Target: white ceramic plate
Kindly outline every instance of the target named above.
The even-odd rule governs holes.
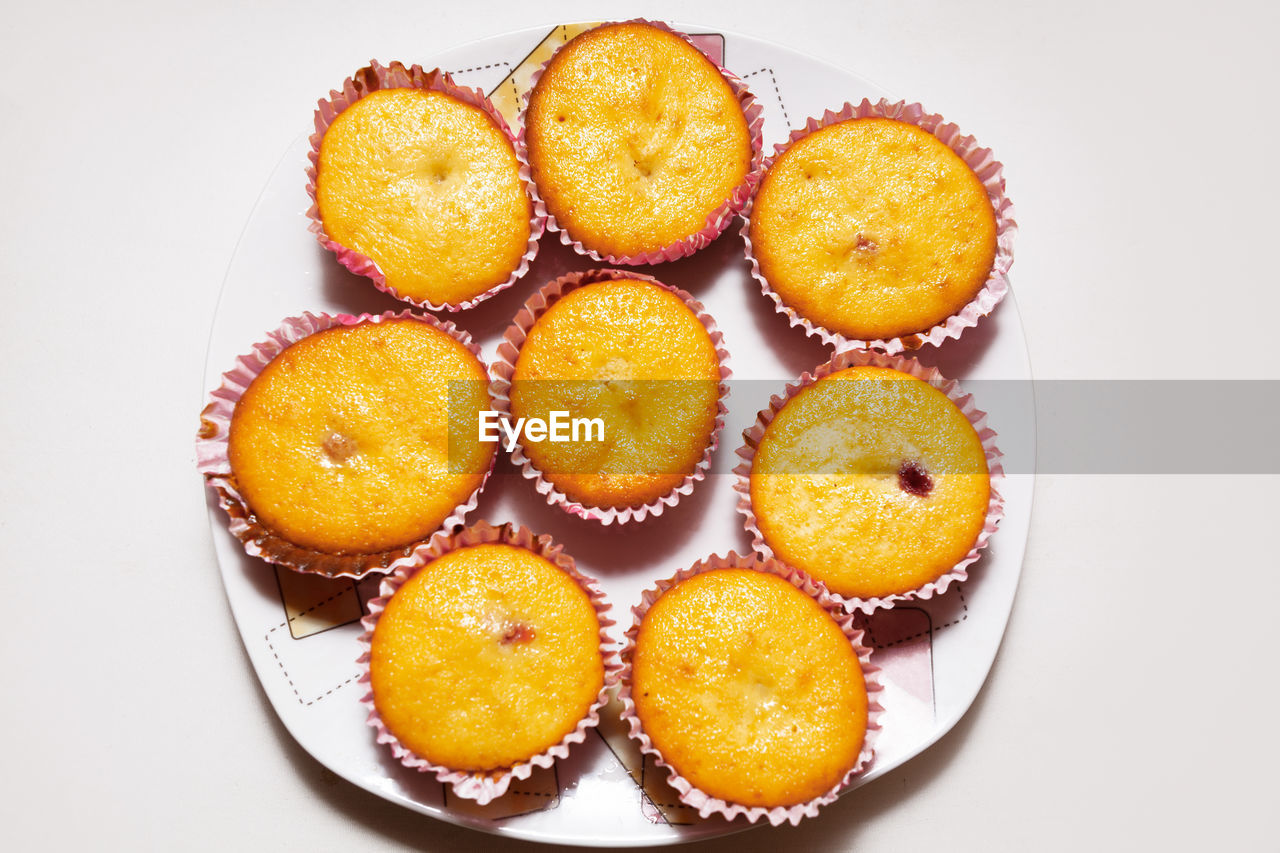
[[[483,809],[451,796],[434,778],[404,769],[374,742],[357,685],[358,618],[375,585],[297,576],[250,558],[226,531],[224,515],[210,498],[210,515],[221,573],[239,630],[260,682],[280,718],[300,744],[333,772],[370,791],[423,814],[498,834],[555,843],[611,846],[664,844],[741,830],[745,821],[702,820],[677,804],[663,777],[638,757],[610,719],[555,770],[543,771]],[[1017,585],[1029,523],[1034,461],[1034,411],[1028,382],[982,382],[1031,378],[1017,305],[1011,294],[979,327],[918,357],[966,385],[989,414],[1012,473],[1005,482],[1006,518],[968,580],[939,599],[877,615],[869,627],[885,683],[883,729],[874,762],[853,789],[885,773],[926,748],[954,725],[971,703],[986,677],[1003,633]],[[730,475],[742,434],[771,394],[830,356],[825,348],[790,327],[749,276],[736,228],[693,258],[644,270],[691,292],[705,304],[724,332],[734,374],[729,416],[711,476],[673,511],[639,525],[606,529],[549,507],[503,458],[470,519],[520,522],[563,543],[585,572],[600,579],[614,607],[619,640],[642,589],[711,553],[749,550]],[[341,268],[307,231],[305,180],[307,140],[303,134],[290,147],[253,210],[227,274],[210,339],[205,385],[216,388],[221,373],[284,318],[304,312],[377,312],[405,307]],[[724,64],[743,78],[763,105],[766,152],[809,116],[886,92],[850,73],[791,50],[709,27],[680,25],[712,50],[723,50]],[[533,62],[570,33],[564,27],[503,34],[434,57],[400,58],[450,70],[460,83],[515,94]],[[546,235],[533,268],[523,281],[471,311],[447,316],[474,336],[490,360],[506,325],[533,289],[564,271],[592,266]],[[341,81],[321,81],[316,97]]]

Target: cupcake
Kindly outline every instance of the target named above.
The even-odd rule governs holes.
[[[1003,277],[1011,260],[1012,220],[998,163],[953,127],[913,106],[864,103],[856,112],[851,106],[795,133],[769,164],[752,203],[745,235],[754,270],[778,308],[797,324],[837,345],[874,346],[893,352],[954,336],[992,309],[1008,287]]]
[[[803,574],[776,564],[730,554],[728,558],[712,557],[645,594],[623,654],[624,716],[640,746],[670,768],[671,782],[686,803],[703,813],[797,822],[831,800],[870,759],[871,713],[879,710],[868,696],[869,653],[836,603]]]
[[[559,411],[563,421],[583,425],[583,430],[566,441],[521,441],[515,459],[550,501],[580,515],[611,523],[643,518],[673,504],[704,476],[725,411],[721,399],[729,371],[719,332],[699,304],[686,293],[639,274],[604,270],[568,275],[551,283],[528,302],[506,334],[495,368],[497,402],[515,422],[550,421]]]
[[[487,372],[466,337],[448,325],[406,313],[369,317],[309,315],[290,321],[228,374],[202,419],[201,469],[222,497],[234,532],[250,553],[294,569],[352,577],[412,560],[413,548],[443,527],[460,522],[492,467],[496,449],[473,434],[479,413],[490,408]]]
[[[760,414],[740,454],[747,462],[737,468],[740,505],[758,550],[812,575],[832,592],[867,611],[910,597],[928,597],[967,576],[963,568],[974,561],[1001,516],[1001,501],[991,482],[1000,472],[993,434],[984,424],[985,415],[939,375],[904,359],[846,352],[788,389],[785,398]]]
[[[460,796],[484,802],[503,793],[514,778],[528,778],[534,766],[547,767],[597,723],[607,681],[611,684],[618,665],[604,653],[607,605],[595,582],[578,574],[571,559],[547,538],[507,525],[496,528],[483,522],[450,539],[442,536],[433,541],[426,564],[416,571],[403,571],[386,579],[365,620],[368,670],[362,680],[369,685],[370,723],[405,765],[434,773]]]
[[[448,74],[394,63],[386,68],[375,63],[357,74],[317,110],[310,169],[313,228],[322,244],[336,252],[341,262],[355,272],[370,276],[380,288],[420,307],[458,309],[470,306],[514,282],[529,266],[541,231],[506,123],[479,92],[454,85]]]
[[[740,81],[713,63],[684,36],[661,25],[638,21],[602,25],[578,35],[561,47],[536,77],[524,116],[524,140],[535,186],[549,217],[549,227],[562,231],[562,240],[598,260],[624,264],[657,262],[689,255],[719,235],[745,203],[759,173],[761,111]]]

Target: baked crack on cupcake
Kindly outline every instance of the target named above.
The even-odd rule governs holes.
[[[759,146],[742,103],[750,100],[739,80],[731,84],[724,73],[682,35],[645,21],[606,24],[581,34],[560,48],[539,75],[526,104],[524,139],[533,179],[553,223],[593,256],[614,263],[655,262],[690,253],[718,235],[749,195],[748,176],[754,175],[753,158]]]

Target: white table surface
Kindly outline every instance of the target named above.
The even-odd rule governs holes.
[[[315,98],[370,58],[416,60],[495,31],[574,20],[644,16],[703,23],[800,47],[958,121],[1002,158],[1020,223],[1013,277],[1037,378],[1280,378],[1269,322],[1280,315],[1275,253],[1278,218],[1276,6],[1260,3],[1075,2],[1036,9],[1013,3],[472,3],[227,3],[189,12],[177,4],[126,0],[113,4],[5,4],[0,29],[0,368],[6,399],[0,410],[0,537],[8,605],[0,630],[4,699],[0,715],[0,845],[7,849],[472,849],[493,839],[397,808],[331,775],[299,748],[275,719],[250,669],[219,582],[193,450],[207,336],[221,280],[253,201],[289,142],[309,125]],[[1274,849],[1277,667],[1270,653],[1280,476],[1064,474],[1040,474],[1022,583],[1000,655],[972,711],[936,747],[795,828],[754,830],[704,845],[713,850],[867,850]]]

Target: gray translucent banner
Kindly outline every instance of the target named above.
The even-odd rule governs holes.
[[[967,380],[962,389],[987,416],[1007,474],[1280,474],[1280,380]],[[708,382],[615,380],[610,382],[541,380],[526,382],[528,399],[568,412],[570,418],[598,416],[626,400],[638,425],[669,418],[672,423],[692,424],[708,404]],[[782,381],[733,379],[723,403],[729,408],[710,473],[728,474],[739,460],[734,451],[743,445],[743,433],[788,383]],[[468,440],[479,432],[479,415],[456,404],[469,395],[450,391],[450,431],[455,440]],[[642,455],[641,470],[610,473],[678,473],[659,452]],[[574,455],[572,474],[594,473],[583,454]],[[664,432],[650,430],[645,440],[661,442]],[[819,465],[793,473],[829,473]]]

